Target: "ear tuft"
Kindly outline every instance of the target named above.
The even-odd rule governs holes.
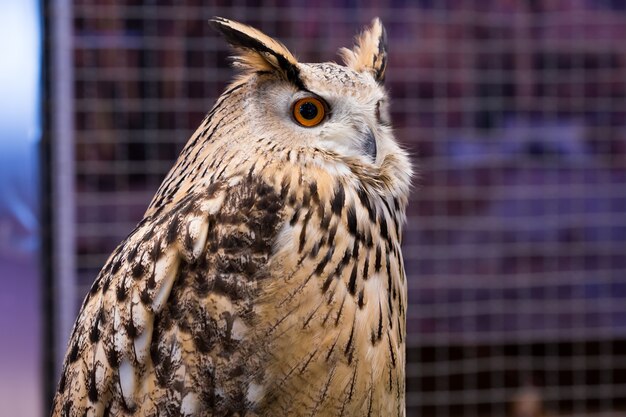
[[[234,57],[235,66],[251,71],[270,71],[277,72],[300,87],[302,83],[299,78],[298,62],[291,52],[281,43],[268,36],[256,29],[244,24],[219,17],[214,17],[208,21],[212,27],[222,34],[229,44],[238,50],[238,55]]]
[[[369,27],[364,30],[356,39],[356,43],[352,50],[345,48],[341,48],[339,53],[343,58],[345,65],[358,72],[370,72],[377,82],[381,84],[384,82],[387,59],[387,41],[386,32],[379,18],[375,18]]]

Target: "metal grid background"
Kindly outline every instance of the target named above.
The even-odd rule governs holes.
[[[410,206],[404,248],[409,283],[408,412],[410,416],[471,416],[536,415],[522,411],[540,400],[549,415],[583,415],[624,409],[626,394],[626,26],[626,8],[622,1],[598,0],[438,0],[365,2],[344,1],[259,1],[209,2],[197,0],[73,0],[73,94],[76,178],[75,224],[77,305],[113,248],[135,226],[176,155],[234,73],[227,65],[228,47],[207,25],[207,19],[215,14],[246,22],[284,41],[304,61],[335,60],[337,47],[351,45],[354,32],[378,14],[388,29],[390,52],[387,85],[391,93],[393,118],[398,138],[412,151],[420,171]]]

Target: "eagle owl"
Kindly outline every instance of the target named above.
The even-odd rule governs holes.
[[[300,63],[281,43],[246,25],[218,17],[209,22],[235,48],[234,64],[241,73],[216,102],[191,138],[151,202],[142,221],[111,255],[85,298],[71,336],[53,407],[53,416],[405,416],[405,322],[407,302],[406,280],[400,244],[412,169],[407,155],[396,142],[389,123],[388,100],[383,84],[387,59],[385,30],[377,18],[358,38],[354,48],[340,50],[345,66],[332,63]]]

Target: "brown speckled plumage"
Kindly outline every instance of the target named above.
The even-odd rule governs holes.
[[[72,334],[52,413],[56,416],[405,416],[404,347],[406,307],[406,282],[400,245],[411,172],[407,156],[396,144],[388,125],[383,87],[386,59],[383,28],[377,20],[359,39],[354,51],[342,51],[347,65],[298,63],[284,46],[249,27],[217,17],[211,22],[239,52],[237,63],[243,73],[220,98],[190,140],[151,203],[143,220],[112,254],[87,294]],[[290,116],[293,100],[310,94],[324,99],[330,107],[329,115],[318,127],[299,127]]]

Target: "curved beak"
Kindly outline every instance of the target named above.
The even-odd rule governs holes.
[[[376,140],[375,136],[371,129],[368,126],[364,135],[362,145],[362,149],[363,153],[371,157],[373,163],[376,159],[377,153],[377,149]]]

